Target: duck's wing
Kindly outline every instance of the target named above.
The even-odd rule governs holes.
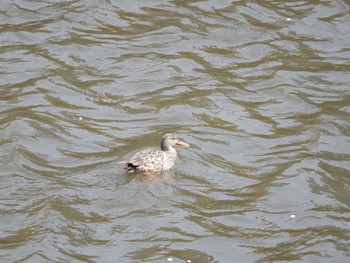
[[[144,165],[145,161],[146,161],[147,155],[148,150],[144,150],[144,151],[139,152],[129,159],[126,163],[136,167]]]
[[[147,149],[135,154],[128,162],[127,160],[127,164],[130,164],[135,167],[144,166],[146,166],[158,164],[162,164],[163,162],[164,155],[162,151],[154,149]]]
[[[141,166],[144,162],[146,158],[150,153],[153,149],[146,149],[148,150],[144,150],[137,153],[128,160],[123,160],[118,162],[118,163],[131,164],[135,166]]]

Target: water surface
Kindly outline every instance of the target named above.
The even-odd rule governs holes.
[[[0,150],[1,162],[0,255],[3,262],[170,262],[288,262],[293,261],[316,262],[345,262],[350,256],[350,88],[350,22],[348,1],[266,1],[262,3],[243,1],[68,1],[62,2],[13,0],[0,3],[0,86]],[[161,136],[168,132],[174,132],[192,147],[178,150],[179,158],[174,170],[155,178],[136,177],[126,174],[118,161],[125,159],[144,147],[158,147]]]

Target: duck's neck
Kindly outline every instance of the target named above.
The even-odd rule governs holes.
[[[166,148],[162,148],[162,151],[165,152],[166,155],[171,156],[176,159],[177,157],[177,153],[176,149],[175,149],[172,147],[168,147]]]
[[[175,152],[176,154],[176,150],[171,146],[161,145],[161,149],[162,151],[174,153]]]

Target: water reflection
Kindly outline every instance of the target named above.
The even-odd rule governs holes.
[[[201,1],[124,2],[120,1],[90,2],[74,1],[58,3],[16,0],[1,3],[3,19],[0,28],[2,74],[0,91],[1,107],[1,206],[0,210],[1,258],[5,261],[27,261],[130,262],[138,261],[149,262],[230,262],[234,259],[243,262],[289,261],[293,260],[342,262],[349,255],[348,249],[350,169],[348,44],[349,40],[349,5],[344,1],[325,1],[318,3],[298,1],[256,3]],[[174,131],[192,147],[181,152],[175,169],[159,177],[130,176],[118,162],[131,153],[158,143],[161,135]]]

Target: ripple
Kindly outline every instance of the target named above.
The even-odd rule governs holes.
[[[243,262],[283,261],[294,260],[341,262],[348,255],[349,199],[349,83],[348,65],[349,53],[348,5],[343,1],[327,1],[315,4],[304,1],[253,3],[225,1],[195,2],[172,1],[140,3],[70,1],[62,3],[18,1],[1,4],[5,19],[0,25],[0,59],[2,72],[0,98],[0,142],[1,172],[0,240],[4,261],[66,261],[111,262],[116,260],[153,262],[157,261],[228,262],[234,253]],[[161,136],[168,132],[174,132],[192,147],[178,150],[179,158],[174,170],[158,178],[136,177],[125,173],[118,161],[145,147],[158,147]]]

